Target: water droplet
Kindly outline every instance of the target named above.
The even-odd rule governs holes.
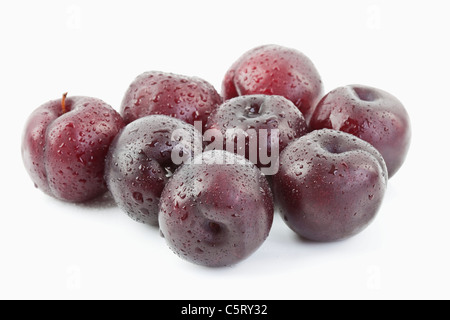
[[[158,103],[160,99],[160,94],[157,94],[152,100],[153,102]]]
[[[337,174],[338,170],[334,164],[333,164],[329,172],[327,173],[335,175]]]
[[[140,203],[143,203],[143,195],[139,192],[134,192],[133,195],[134,200],[135,200]]]
[[[144,100],[144,96],[141,96],[137,98],[134,104],[136,105],[134,106],[140,106],[142,103],[143,98]]]
[[[173,173],[170,167],[166,167],[165,169],[166,173],[166,177],[169,178],[173,176]]]

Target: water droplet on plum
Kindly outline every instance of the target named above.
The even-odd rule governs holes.
[[[144,199],[143,201],[143,197],[142,193],[138,192],[134,192],[133,195],[134,200],[135,200],[140,203],[143,203]]]

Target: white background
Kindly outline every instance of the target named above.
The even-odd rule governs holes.
[[[448,1],[242,1],[103,1],[73,1],[1,1],[0,6],[0,98],[2,109],[1,134],[0,285],[0,298],[64,298],[229,299],[406,298],[450,298],[450,268],[449,151],[449,32]],[[219,90],[226,70],[243,53],[257,45],[274,43],[299,49],[312,59],[321,74],[327,91],[342,85],[358,83],[379,87],[396,95],[407,106],[413,125],[413,141],[407,161],[399,173],[390,181],[384,204],[375,222],[363,233],[347,241],[328,244],[317,244],[301,241],[277,217],[270,236],[260,250],[244,262],[230,268],[212,269],[192,265],[180,259],[170,251],[156,229],[135,223],[113,206],[105,204],[72,205],[53,200],[34,188],[23,167],[20,155],[20,139],[26,118],[35,108],[67,91],[72,95],[86,95],[101,98],[118,109],[128,84],[143,71],[156,70],[199,76],[209,81]]]

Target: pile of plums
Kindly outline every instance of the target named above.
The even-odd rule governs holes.
[[[87,97],[68,97],[66,93],[59,99],[48,102],[35,110],[28,120],[23,136],[22,153],[24,164],[36,187],[57,199],[75,203],[88,201],[109,191],[120,208],[136,221],[157,226],[171,249],[182,258],[197,264],[217,267],[237,263],[256,251],[269,235],[276,205],[287,225],[301,237],[315,241],[335,241],[350,237],[365,229],[374,218],[382,202],[388,181],[402,166],[409,148],[411,133],[409,117],[401,102],[389,93],[369,86],[351,85],[338,88],[323,96],[323,85],[318,72],[308,57],[296,50],[276,45],[266,45],[249,50],[233,64],[226,74],[222,86],[222,96],[207,82],[199,78],[152,71],[139,75],[126,91],[119,114],[103,101]]]

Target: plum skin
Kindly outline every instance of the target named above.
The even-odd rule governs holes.
[[[411,138],[411,125],[408,113],[402,103],[395,97],[386,91],[372,87],[360,85],[351,85],[335,89],[326,95],[319,103],[310,121],[310,129],[314,130],[326,128],[338,130],[352,134],[372,144],[382,155],[386,163],[390,178],[396,174],[405,161],[409,149]]]
[[[301,237],[314,241],[325,242],[345,239],[359,233],[369,225],[376,215],[381,205],[387,185],[388,175],[385,163],[380,153],[368,143],[349,134],[329,129],[323,129],[311,133],[302,137],[289,145],[282,153],[280,157],[280,171],[274,178],[274,193],[280,207],[280,211],[287,225]]]
[[[109,189],[119,207],[133,220],[154,226],[158,226],[158,217],[160,196],[171,175],[182,163],[173,163],[172,152],[175,148],[186,155],[186,161],[194,157],[194,154],[202,154],[202,138],[200,133],[192,126],[180,120],[166,116],[154,115],[141,118],[127,125],[115,139],[112,144],[106,159],[105,179]],[[173,140],[175,130],[182,130],[187,136]]]
[[[303,115],[291,101],[281,96],[257,95],[247,95],[233,98],[225,102],[216,109],[210,117],[206,128],[209,130],[219,130],[224,138],[224,147],[226,147],[226,132],[230,129],[240,129],[245,132],[250,129],[256,130],[256,142],[258,146],[256,149],[260,152],[261,148],[259,145],[259,130],[264,129],[268,130],[268,135],[266,145],[270,154],[271,149],[271,130],[275,129],[279,130],[278,150],[280,152],[292,141],[304,135],[308,132],[306,121]],[[245,141],[245,158],[252,160],[250,156],[249,138],[247,137]],[[259,160],[254,163],[259,167],[263,166]],[[235,153],[238,152],[235,145]]]
[[[195,121],[201,121],[204,127],[209,116],[216,107],[222,103],[222,98],[211,84],[200,78],[155,71],[150,71],[139,75],[130,85],[123,99],[120,112],[127,124],[142,117],[150,115],[166,115],[176,118],[193,125]]]
[[[303,114],[308,122],[316,105],[323,94],[323,86],[321,78],[316,68],[310,59],[298,50],[277,45],[263,45],[250,50],[245,53],[230,67],[225,76],[222,85],[222,94],[225,100],[238,96],[255,94],[278,95],[283,96],[294,103]]]
[[[170,248],[180,257],[193,263],[210,267],[218,267],[231,265],[241,261],[253,253],[267,238],[272,225],[274,209],[272,194],[267,181],[258,168],[243,157],[224,151],[208,151],[194,159],[194,163],[185,165],[179,168],[167,185],[162,194],[159,218],[160,229]],[[212,163],[218,159],[232,160],[236,164],[224,164]]]
[[[25,167],[36,187],[51,196],[61,200],[75,203],[88,201],[99,196],[107,191],[104,179],[104,161],[111,142],[124,125],[123,120],[120,115],[104,102],[98,99],[87,97],[68,97],[65,101],[66,112],[64,113],[62,107],[62,99],[50,101],[37,108],[30,116],[26,124],[22,140],[22,156]]]

